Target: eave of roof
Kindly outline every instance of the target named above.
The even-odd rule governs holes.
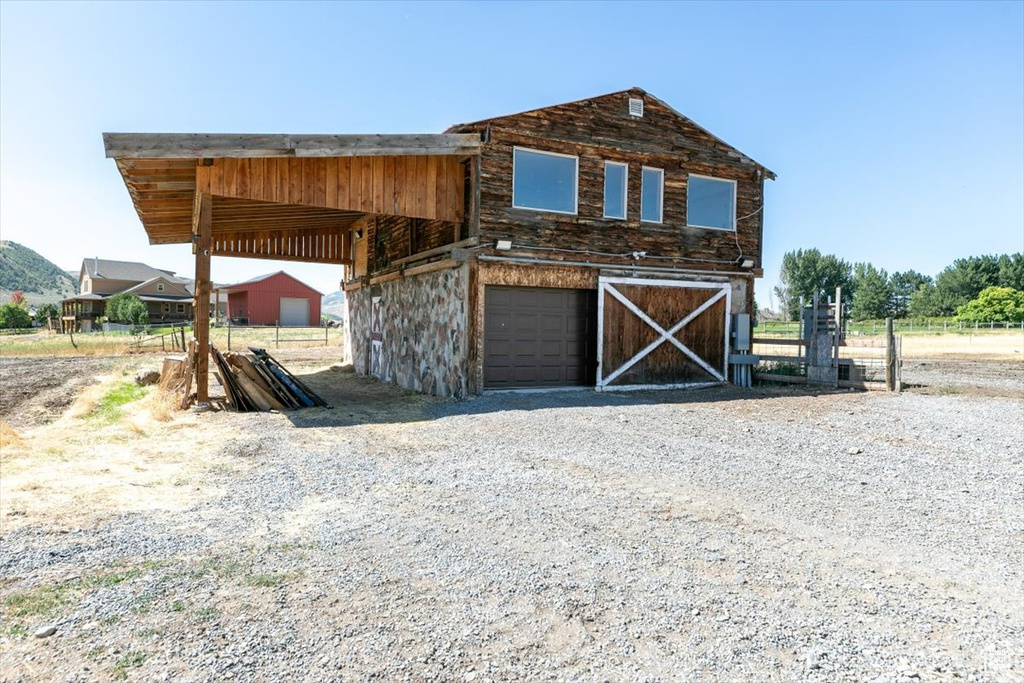
[[[446,133],[436,134],[299,135],[291,134],[190,134],[136,133],[103,133],[106,158],[141,159],[316,157],[433,155],[456,155],[479,154],[481,143],[479,135]]]

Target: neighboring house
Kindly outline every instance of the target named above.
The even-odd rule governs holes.
[[[186,321],[192,319],[193,295],[188,282],[176,277],[173,272],[157,269],[142,263],[92,258],[84,259],[79,274],[79,294],[62,301],[62,329],[90,332],[97,319],[106,316],[106,301],[117,293],[135,293],[147,306],[150,323]]]
[[[115,159],[151,244],[195,243],[196,271],[209,280],[211,255],[340,264],[350,312],[350,340],[355,370],[410,389],[446,396],[463,396],[487,390],[590,386],[605,390],[723,383],[747,346],[755,278],[761,277],[764,181],[776,175],[648,93],[635,89],[453,127],[443,134],[391,135],[209,135],[105,134],[106,155]]]
[[[226,293],[227,305],[227,316],[233,324],[298,326],[320,326],[320,319],[322,294],[283,271],[279,271],[234,284],[217,286],[222,295]]]

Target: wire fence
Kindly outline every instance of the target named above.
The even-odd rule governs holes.
[[[942,319],[903,319],[894,321],[894,333],[919,335],[936,334],[968,334],[988,332],[1003,332],[1014,331],[1024,333],[1024,322],[970,322]],[[767,337],[798,338],[802,335],[802,323],[797,321],[760,321],[754,331],[755,336]],[[884,336],[886,328],[884,320],[874,320],[854,322],[844,320],[843,331],[845,337],[870,336]]]

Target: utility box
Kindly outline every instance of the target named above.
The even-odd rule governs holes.
[[[751,335],[750,314],[743,313],[733,315],[732,325],[733,347],[734,351],[751,351]]]

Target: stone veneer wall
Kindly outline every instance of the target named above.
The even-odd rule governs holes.
[[[369,375],[371,347],[371,310],[373,297],[380,296],[382,354],[380,380],[413,390],[445,397],[464,398],[467,394],[468,352],[467,321],[469,275],[468,264],[458,267],[410,277],[362,288],[349,294],[349,308],[353,365],[358,374]]]

